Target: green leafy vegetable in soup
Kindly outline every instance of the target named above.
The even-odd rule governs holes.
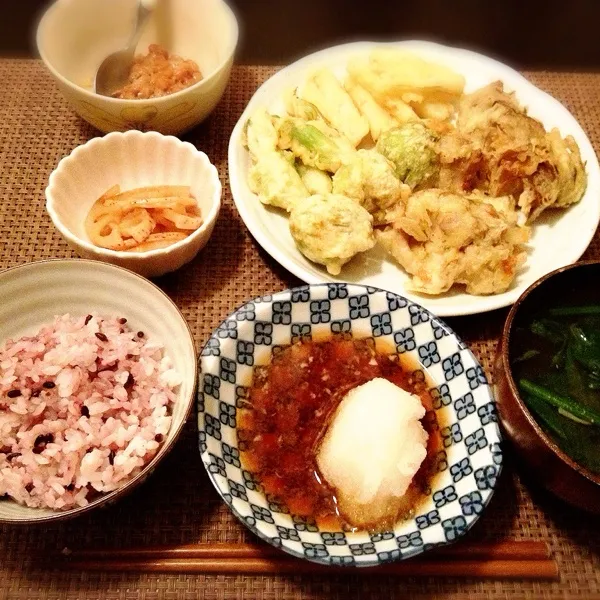
[[[573,358],[582,368],[587,382],[587,386],[591,389],[596,389],[600,388],[600,330],[598,327],[598,322],[592,323],[584,321],[572,324],[570,328],[571,345],[570,346]]]
[[[600,305],[548,307],[515,328],[510,350],[511,363],[513,375],[524,401],[540,425],[562,450],[575,461],[596,474],[600,474],[600,366]]]

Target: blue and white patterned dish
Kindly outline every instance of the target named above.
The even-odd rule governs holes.
[[[259,537],[293,555],[327,565],[371,566],[416,555],[430,548],[454,542],[472,526],[491,498],[501,468],[502,458],[495,403],[482,368],[468,349],[445,324],[420,306],[396,294],[360,285],[336,283],[304,286],[253,300],[238,309],[219,326],[203,349],[198,397],[199,446],[203,462],[216,489],[237,517]],[[434,399],[434,411],[425,417],[441,423],[444,449],[438,453],[439,473],[433,478],[431,494],[419,508],[416,518],[397,524],[393,531],[377,534],[322,531],[312,522],[291,515],[271,497],[266,498],[253,475],[241,467],[236,428],[236,414],[251,384],[254,366],[268,364],[275,349],[303,338],[320,338],[333,334],[343,334],[361,338],[380,338],[401,353],[408,354],[434,384],[431,392]]]

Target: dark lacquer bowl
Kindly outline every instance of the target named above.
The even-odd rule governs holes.
[[[506,320],[501,340],[498,347],[495,364],[495,387],[500,419],[507,437],[511,439],[523,465],[540,484],[568,503],[591,512],[600,514],[600,476],[593,473],[570,458],[540,426],[520,396],[510,363],[514,346],[514,333],[517,328],[551,299],[554,305],[564,300],[572,306],[575,302],[582,304],[600,303],[600,286],[596,285],[600,278],[600,260],[578,263],[555,270],[537,281],[525,291],[512,308]]]

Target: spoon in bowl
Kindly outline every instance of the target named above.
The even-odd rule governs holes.
[[[136,47],[139,41],[145,26],[154,9],[155,0],[138,0],[138,6],[136,23],[133,35],[127,47],[110,55],[104,59],[96,73],[94,84],[94,89],[95,93],[106,96],[111,96],[116,91],[121,88],[127,83],[134,58]]]

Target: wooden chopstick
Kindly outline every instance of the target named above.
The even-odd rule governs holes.
[[[558,567],[552,559],[534,560],[494,560],[488,561],[460,560],[456,561],[438,560],[423,561],[419,559],[390,563],[375,567],[355,569],[327,566],[296,559],[255,558],[251,559],[207,559],[189,558],[185,559],[124,560],[91,561],[87,560],[64,561],[62,567],[71,570],[102,571],[118,571],[142,573],[157,572],[169,572],[193,574],[203,573],[276,575],[281,574],[331,574],[386,575],[418,577],[427,577],[434,576],[505,579],[558,579]]]
[[[190,545],[144,547],[120,549],[80,549],[72,551],[69,555],[72,560],[88,560],[147,559],[157,560],[166,559],[221,559],[290,558],[274,546],[247,544],[188,544]],[[455,560],[467,558],[482,560],[496,560],[500,559],[511,560],[544,560],[550,557],[548,545],[544,542],[507,540],[500,542],[486,542],[467,544],[459,544],[441,547],[423,555],[419,560],[437,560],[442,557],[447,560]]]
[[[357,569],[327,566],[293,558],[272,547],[248,545],[191,545],[175,547],[102,550],[76,550],[66,558],[54,562],[53,566],[68,570],[146,572],[245,574],[331,574],[386,575],[418,577],[434,576],[509,579],[557,579],[559,574],[556,562],[550,558],[547,545],[542,542],[529,542],[508,541],[504,542],[464,545],[440,548],[433,552],[409,560],[389,563],[376,567]]]

